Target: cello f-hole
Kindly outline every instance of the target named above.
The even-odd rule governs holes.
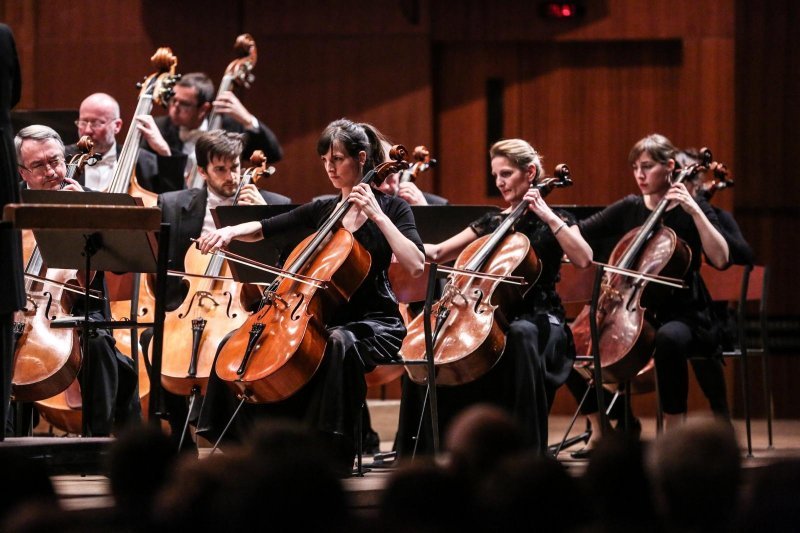
[[[233,297],[230,291],[225,291],[222,295],[227,296],[228,300],[228,302],[226,310],[226,316],[231,319],[236,317],[239,314],[235,313],[231,314],[231,310],[233,302]]]

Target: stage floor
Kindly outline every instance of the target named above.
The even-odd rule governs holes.
[[[753,446],[753,458],[746,457],[746,441],[744,420],[736,419],[734,423],[742,452],[744,469],[753,469],[780,459],[800,457],[800,420],[777,420],[773,422],[773,447],[768,449],[766,420],[757,418],[752,423]],[[65,509],[101,508],[113,505],[113,500],[110,494],[108,479],[101,475],[87,475],[61,474],[52,477],[55,489]],[[376,506],[385,483],[391,473],[391,468],[369,468],[373,457],[365,456],[364,461],[366,469],[363,477],[352,477],[344,480],[344,486],[349,495],[352,509],[357,512],[368,512]],[[384,452],[391,450],[397,419],[397,401],[371,401],[370,408],[372,415],[373,426],[382,438],[381,448]],[[550,416],[550,444],[558,443],[570,421],[570,416]],[[558,457],[573,475],[580,475],[587,464],[585,460],[570,459],[569,452],[583,446],[578,443],[573,449],[563,451]],[[655,420],[644,418],[642,422],[642,440],[653,440],[656,436]],[[571,433],[575,436],[584,429],[583,423],[580,419]],[[207,454],[209,448],[201,448],[201,457]]]

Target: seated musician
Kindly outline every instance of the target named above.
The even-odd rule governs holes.
[[[709,295],[699,275],[701,254],[705,254],[707,260],[713,267],[724,268],[730,259],[728,245],[718,229],[717,215],[704,199],[694,197],[691,183],[672,183],[671,178],[676,166],[677,150],[664,135],[652,134],[636,142],[628,157],[640,195],[629,195],[579,223],[579,228],[590,243],[613,236],[617,242],[630,230],[642,225],[662,199],[671,200],[662,219],[663,225],[673,229],[679,238],[689,245],[693,256],[684,280],[689,289],[670,289],[669,296],[651,304],[649,318],[656,329],[654,352],[659,394],[664,416],[665,428],[673,427],[684,419],[687,408],[688,382],[687,357],[691,355],[713,355],[717,348],[717,339],[712,326]],[[597,429],[600,420],[595,403],[583,409]],[[569,387],[578,398],[584,393],[585,382],[581,385]],[[596,430],[586,449],[591,449],[601,434]],[[596,396],[589,393],[590,402]]]
[[[243,156],[248,157],[256,150],[262,150],[271,164],[282,159],[282,149],[275,134],[262,122],[249,112],[232,91],[225,91],[215,99],[214,84],[206,74],[197,72],[183,75],[174,88],[175,93],[169,101],[168,115],[156,118],[155,124],[162,137],[146,136],[141,146],[155,153],[164,155],[168,152],[188,155],[187,171],[195,166],[194,148],[199,135],[209,127],[207,118],[212,109],[222,116],[222,130],[245,134]]]
[[[255,417],[272,416],[287,416],[303,420],[319,432],[336,454],[341,471],[351,472],[355,452],[354,435],[357,421],[366,397],[364,373],[371,370],[378,361],[395,360],[406,330],[388,281],[387,272],[393,253],[401,266],[416,277],[423,272],[423,249],[408,204],[400,199],[386,195],[359,181],[383,159],[379,133],[373,126],[342,119],[328,124],[319,139],[316,149],[328,178],[341,195],[331,199],[314,201],[267,220],[250,222],[209,232],[200,238],[201,250],[207,251],[226,246],[232,239],[259,240],[264,236],[301,226],[313,231],[325,222],[340,202],[347,200],[353,205],[340,222],[371,255],[370,272],[348,301],[337,308],[334,317],[325,325],[329,336],[321,364],[312,378],[297,392],[285,400],[267,404],[245,404],[225,436],[240,439]],[[198,424],[198,435],[216,439],[230,419],[238,401],[216,374],[212,373]]]
[[[158,204],[162,211],[162,221],[170,224],[169,269],[185,272],[184,258],[194,239],[215,229],[211,209],[221,205],[232,205],[240,180],[240,159],[243,146],[242,134],[213,130],[200,135],[195,147],[198,169],[206,184],[205,188],[174,191],[160,195]],[[282,195],[258,189],[253,183],[242,186],[238,199],[238,205],[259,205],[288,204],[290,199]],[[185,400],[163,389],[168,419],[177,445],[187,415]],[[171,277],[168,281],[168,301],[166,306],[168,311],[176,309],[186,297],[184,285],[177,278]],[[142,334],[142,346],[147,346],[152,335],[151,330]],[[166,339],[165,350],[169,348],[169,339]]]
[[[102,156],[99,162],[94,165],[85,167],[74,176],[77,181],[92,190],[99,191],[107,190],[113,177],[121,147],[116,141],[116,136],[121,130],[123,123],[118,102],[108,94],[95,92],[84,99],[79,107],[79,117],[76,123],[79,137],[89,136],[93,142],[94,151]],[[136,166],[136,178],[141,186],[150,191],[159,193],[183,188],[183,172],[186,165],[186,155],[180,152],[173,153],[160,136],[155,126],[153,117],[149,114],[135,117],[136,126],[145,138],[162,143],[162,147],[156,154],[145,150],[139,150]],[[68,159],[80,151],[74,143],[64,148]]]
[[[107,436],[125,424],[141,421],[141,411],[138,392],[138,376],[132,360],[122,354],[116,349],[113,337],[109,330],[99,329],[89,338],[89,357],[85,358],[80,373],[89,373],[88,380],[91,397],[82,400],[91,402],[91,417],[87,424],[92,436]],[[85,191],[77,181],[65,177],[66,169],[63,143],[58,133],[46,126],[34,125],[21,129],[14,139],[20,174],[27,188],[37,190]],[[89,303],[90,309],[89,317],[93,320],[109,320],[110,314],[107,300],[93,300]],[[90,286],[106,294],[103,272],[97,272]],[[86,302],[79,296],[70,311],[77,316],[83,316]]]
[[[691,362],[697,381],[708,400],[713,413],[725,420],[730,420],[730,415],[721,360],[715,356],[701,359],[693,358]],[[724,238],[729,250],[729,264],[747,264],[753,261],[752,251],[742,235],[732,215],[716,207],[710,205],[717,217],[717,221],[711,220],[717,230]],[[721,312],[714,311],[712,302],[712,311],[710,315],[713,322],[705,335],[718,340],[710,342],[716,346],[708,353],[716,353],[719,347],[720,334],[724,334],[724,308]],[[632,420],[631,428],[635,431],[640,431],[640,425],[630,412],[626,415],[624,411],[625,402],[617,401],[609,414],[609,418],[617,421],[617,427],[623,429],[625,420]],[[699,205],[708,205],[708,195],[703,193],[703,175],[699,173],[685,183],[686,190],[697,199]],[[590,393],[580,411],[588,417],[593,428],[598,428],[600,423],[594,391]],[[567,384],[575,397],[580,398],[585,391],[586,381],[575,371],[568,380]],[[676,163],[683,167],[701,162],[696,150],[677,152],[675,157]],[[585,448],[571,454],[575,458],[587,458],[602,434],[598,431],[593,431]],[[610,393],[605,392],[607,406],[611,398]]]
[[[505,349],[498,362],[484,375],[469,383],[437,388],[440,427],[446,431],[448,424],[459,412],[470,404],[486,402],[498,405],[514,416],[525,434],[526,444],[541,452],[547,447],[548,415],[556,390],[565,380],[575,358],[571,334],[565,323],[565,313],[555,288],[559,275],[562,255],[566,254],[577,267],[586,268],[592,261],[592,251],[581,235],[568,213],[552,210],[544,201],[538,189],[530,187],[544,176],[540,156],[529,143],[520,138],[498,141],[490,149],[492,175],[508,207],[500,213],[488,213],[456,235],[440,244],[425,244],[426,255],[431,261],[442,262],[452,260],[473,241],[494,231],[515,207],[524,201],[529,202],[528,210],[516,225],[516,231],[527,236],[541,264],[541,276],[528,291],[519,309],[511,310]],[[398,455],[409,454],[414,447],[414,440],[422,411],[425,387],[406,381],[402,396],[400,422],[396,444]],[[418,450],[429,451],[431,445],[429,433],[421,433]],[[423,432],[430,427],[430,423],[422,423]]]

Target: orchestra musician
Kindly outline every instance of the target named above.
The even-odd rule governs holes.
[[[671,178],[677,167],[677,151],[669,139],[659,134],[651,134],[638,141],[631,150],[628,159],[641,195],[629,195],[579,223],[580,231],[590,243],[613,236],[615,242],[619,241],[627,232],[643,223],[663,198],[671,201],[662,219],[663,224],[673,230],[691,249],[691,262],[684,280],[688,289],[671,289],[669,295],[648,308],[655,329],[654,355],[658,388],[666,429],[671,428],[683,421],[687,408],[688,382],[687,356],[694,355],[712,356],[717,350],[718,344],[710,308],[711,300],[699,274],[701,253],[714,268],[725,268],[729,261],[729,246],[719,230],[717,215],[705,199],[694,195],[692,182],[672,184]],[[589,403],[583,408],[596,430],[600,422],[593,394],[589,394]],[[573,454],[584,458],[594,446],[601,432],[595,430],[586,448]],[[581,386],[573,386],[577,381],[570,377],[570,390],[579,398],[585,390],[585,380]],[[724,400],[724,382],[722,382],[722,397]]]
[[[80,373],[89,373],[88,379],[91,397],[82,400],[92,402],[91,417],[88,421],[88,428],[92,436],[107,436],[127,424],[141,421],[141,410],[138,393],[138,376],[132,360],[119,352],[115,347],[115,342],[109,330],[98,329],[89,337],[89,357],[85,357]],[[14,140],[20,175],[26,188],[38,190],[86,191],[75,179],[66,178],[66,167],[63,142],[57,132],[44,125],[32,125],[20,130]],[[107,300],[92,300],[87,304],[82,297],[77,297],[70,312],[76,316],[84,316],[84,305],[90,305],[89,320],[109,320],[110,312]],[[103,272],[96,272],[90,287],[106,294]]]
[[[199,171],[207,186],[200,189],[186,189],[160,194],[158,204],[162,211],[162,221],[170,224],[169,269],[185,272],[184,258],[194,239],[215,229],[211,210],[222,205],[232,205],[240,180],[240,157],[244,145],[242,135],[221,130],[205,132],[198,138],[195,148]],[[166,390],[162,390],[168,419],[177,445],[187,415],[185,398],[177,396]],[[270,205],[290,203],[290,199],[282,195],[258,189],[252,182],[241,188],[237,205]],[[167,310],[173,310],[181,304],[186,296],[185,286],[178,279],[170,276],[167,287]],[[148,346],[152,334],[152,329],[142,333],[142,346]],[[170,349],[167,342],[165,349]]]
[[[262,150],[271,164],[282,159],[282,149],[275,134],[262,122],[249,112],[232,91],[225,91],[215,99],[214,84],[206,74],[196,72],[184,74],[174,87],[174,95],[170,98],[167,116],[162,116],[155,119],[155,124],[161,135],[160,141],[157,135],[146,136],[142,143],[143,147],[157,154],[168,155],[168,151],[177,154],[186,154],[189,160],[185,170],[190,171],[196,164],[194,146],[201,133],[208,129],[208,116],[212,109],[222,116],[222,130],[245,134],[244,156],[248,156],[256,150]]]
[[[121,147],[116,141],[116,136],[121,130],[123,123],[118,102],[110,95],[103,93],[93,93],[82,101],[79,110],[79,118],[75,121],[79,137],[90,136],[95,153],[102,155],[100,161],[91,166],[85,166],[74,176],[77,181],[92,190],[99,191],[107,190],[112,179]],[[185,154],[171,152],[155,126],[153,117],[148,114],[134,117],[136,126],[144,138],[162,144],[161,150],[155,154],[146,150],[140,150],[136,164],[136,176],[140,185],[151,192],[159,193],[183,188],[183,173],[187,159]],[[66,157],[70,158],[79,152],[77,143],[65,147]]]
[[[508,207],[500,213],[488,213],[451,238],[438,244],[424,244],[428,260],[439,262],[452,260],[473,241],[494,231],[514,208],[523,201],[529,202],[528,211],[517,224],[516,230],[527,236],[541,264],[541,276],[526,294],[521,306],[510,314],[505,349],[498,362],[484,375],[469,383],[437,388],[440,426],[444,429],[457,413],[470,404],[488,402],[500,406],[515,418],[524,432],[526,444],[543,453],[547,443],[547,419],[556,389],[564,382],[575,358],[571,333],[565,323],[565,313],[555,287],[559,274],[562,257],[565,253],[576,266],[583,268],[590,266],[593,252],[580,234],[571,215],[565,212],[552,210],[543,199],[539,191],[531,186],[544,176],[540,156],[529,143],[519,138],[497,141],[490,149],[492,176]],[[398,454],[402,456],[411,452],[423,407],[425,387],[406,380],[402,395],[400,422],[396,444]],[[431,450],[430,434],[421,433],[418,450]],[[431,425],[422,423],[423,431]]]
[[[335,198],[314,201],[271,219],[221,228],[200,238],[201,249],[206,252],[226,245],[233,239],[258,240],[267,235],[302,225],[313,231],[323,223],[341,202],[348,201],[353,205],[342,220],[342,224],[371,255],[370,272],[348,302],[338,308],[333,318],[326,326],[329,335],[321,365],[308,383],[288,399],[270,404],[245,404],[231,428],[241,440],[243,431],[256,416],[288,416],[303,420],[319,432],[339,459],[338,464],[343,472],[351,472],[355,452],[354,435],[357,421],[366,397],[365,373],[374,368],[376,362],[396,359],[406,329],[389,285],[387,272],[393,253],[401,266],[416,277],[423,272],[423,249],[408,204],[400,199],[384,194],[359,181],[383,159],[380,134],[373,126],[340,119],[329,124],[321,134],[317,146],[322,165],[331,183],[341,194]],[[235,405],[235,397],[216,376],[212,374],[198,424],[198,434],[216,438],[229,419]]]

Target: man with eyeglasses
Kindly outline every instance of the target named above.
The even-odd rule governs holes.
[[[85,167],[76,177],[77,181],[93,190],[100,191],[107,190],[115,171],[117,160],[121,147],[116,141],[116,135],[120,132],[123,125],[118,102],[110,95],[103,93],[94,93],[83,100],[79,109],[79,118],[75,121],[79,137],[88,136],[93,140],[95,153],[101,154],[102,158],[97,164]],[[144,138],[155,147],[155,153],[147,150],[139,150],[136,168],[136,176],[140,185],[146,189],[156,193],[183,189],[183,173],[187,160],[186,155],[180,152],[173,153],[159,133],[151,115],[134,116],[134,127],[138,128]],[[66,149],[66,156],[70,158],[80,151],[76,145],[68,145]]]
[[[107,436],[125,424],[141,421],[141,410],[138,392],[138,376],[132,360],[119,352],[115,347],[113,337],[109,330],[98,329],[89,339],[89,358],[84,360],[80,373],[89,372],[91,398],[83,398],[83,402],[90,401],[92,406],[92,418],[87,422],[92,436]],[[83,191],[84,187],[75,180],[66,177],[66,167],[63,142],[57,132],[47,126],[33,125],[20,130],[14,140],[19,172],[25,187],[35,190]],[[89,304],[90,320],[108,320],[110,311],[107,300],[93,300]],[[103,272],[97,272],[90,286],[106,294]],[[77,297],[70,312],[77,316],[84,316],[84,298]]]
[[[244,133],[245,146],[242,155],[243,159],[250,157],[254,150],[262,150],[271,164],[282,159],[282,149],[275,134],[263,123],[250,113],[232,91],[224,91],[215,99],[214,84],[205,73],[185,73],[174,88],[174,94],[169,102],[168,115],[156,118],[155,123],[164,141],[173,154],[186,154],[189,159],[186,168],[187,174],[191,174],[196,167],[195,150],[196,141],[203,132],[208,130],[208,117],[212,109],[222,117],[222,129],[229,132]],[[143,140],[143,146],[155,153],[162,153],[161,142],[153,135]]]

